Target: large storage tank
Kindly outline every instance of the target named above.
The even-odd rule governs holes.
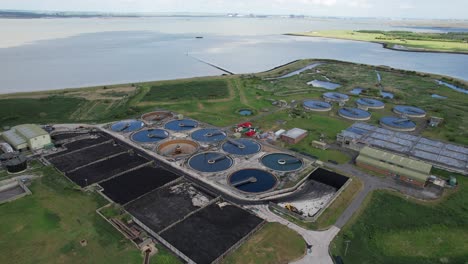
[[[23,171],[27,169],[27,158],[22,155],[20,155],[8,160],[3,162],[4,165],[9,173],[18,173]]]

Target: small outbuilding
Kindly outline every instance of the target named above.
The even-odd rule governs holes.
[[[294,128],[290,130],[289,130],[281,135],[281,139],[286,142],[290,144],[296,144],[308,135],[308,132],[305,130],[298,128]]]

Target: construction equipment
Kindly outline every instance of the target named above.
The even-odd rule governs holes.
[[[302,214],[296,207],[291,204],[285,204],[285,208],[291,212],[301,215]]]

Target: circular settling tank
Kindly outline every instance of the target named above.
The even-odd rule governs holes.
[[[276,186],[277,181],[276,177],[269,173],[265,171],[256,169],[245,169],[234,172],[228,179],[230,185],[235,188],[241,191],[251,193],[260,193],[268,191],[272,189]]]
[[[158,122],[163,120],[167,118],[171,118],[173,116],[171,112],[167,111],[156,111],[148,113],[142,115],[141,119],[147,122]]]
[[[239,114],[243,116],[251,116],[253,113],[253,111],[249,109],[241,109],[240,111],[239,109]]]
[[[18,173],[26,170],[27,168],[27,161],[26,157],[20,155],[13,158],[3,162],[5,164],[4,165],[9,173]]]
[[[120,121],[111,125],[111,130],[115,132],[131,132],[136,131],[144,127],[144,123],[142,121],[136,120],[122,120],[124,121]]]
[[[222,153],[216,152],[208,152],[204,153],[201,153],[194,156],[189,159],[189,163],[190,167],[198,171],[203,172],[217,172],[226,170],[230,168],[233,164],[233,160],[229,156]]]
[[[381,101],[375,99],[367,98],[361,98],[356,101],[356,103],[357,105],[364,108],[373,109],[380,109],[384,108],[384,103]]]
[[[228,139],[228,141],[227,142],[223,144],[222,149],[227,152],[231,154],[240,155],[249,155],[254,154],[259,152],[261,148],[260,144],[252,140],[248,139]]]
[[[197,127],[198,126],[198,122],[188,119],[183,119],[181,120],[174,120],[169,122],[165,124],[165,128],[170,130],[177,131],[184,131],[193,129]]]
[[[210,128],[206,129],[202,129],[195,131],[191,134],[192,139],[202,142],[216,142],[224,140],[227,136],[225,132],[218,129],[213,128]]]
[[[334,92],[328,92],[323,94],[323,98],[327,101],[336,102],[345,102],[349,100],[349,96],[345,94]]]
[[[131,137],[132,140],[136,142],[143,143],[153,143],[158,142],[165,139],[169,136],[169,134],[166,130],[160,129],[148,129],[134,133]]]
[[[405,118],[393,117],[384,117],[380,119],[380,123],[382,127],[397,131],[414,131],[416,127],[416,124],[410,120]]]
[[[299,169],[303,166],[303,164],[302,160],[292,155],[284,153],[272,153],[274,154],[269,154],[264,156],[261,160],[262,164],[271,169],[279,171],[293,171]]]
[[[157,151],[160,154],[164,156],[176,158],[191,155],[197,151],[199,146],[196,142],[190,140],[186,140],[180,139],[182,140],[173,140],[162,143],[158,146]]]
[[[338,113],[341,117],[352,120],[361,120],[361,121],[370,119],[371,115],[370,113],[364,110],[358,108],[354,108],[344,107],[340,109],[339,109]]]
[[[393,111],[398,114],[404,115],[410,117],[416,118],[420,118],[425,117],[426,113],[423,109],[417,108],[419,107],[400,105],[398,105],[393,108]]]
[[[323,101],[317,100],[307,100],[305,101],[304,101],[303,105],[305,109],[315,111],[329,111],[332,109],[332,105],[329,103]]]

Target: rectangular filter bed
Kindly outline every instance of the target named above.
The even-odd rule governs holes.
[[[162,238],[180,251],[186,256],[195,262],[200,264],[211,263],[226,253],[232,247],[261,225],[264,220],[247,211],[233,205],[223,202],[218,202],[212,204],[193,214],[160,234]]]
[[[77,170],[66,174],[67,177],[77,184],[83,187],[105,180],[120,173],[124,172],[149,162],[150,161],[136,154],[125,153],[106,160],[86,166]]]
[[[209,203],[214,197],[204,192],[187,181],[183,180],[174,184],[157,189],[126,205],[125,209],[139,221],[155,233],[158,233],[174,223],[181,220],[189,214],[201,208]]]
[[[121,204],[125,204],[145,194],[170,182],[176,180],[179,176],[169,171],[159,167],[146,166],[129,172],[99,184],[104,189],[103,193],[115,202]]]
[[[110,140],[112,139],[107,136],[103,134],[99,133],[95,138],[89,138],[81,139],[67,143],[63,144],[63,147],[67,149],[65,150],[51,154],[45,157],[49,159],[55,157],[60,156],[67,153],[81,149],[99,144]]]
[[[99,145],[87,148],[74,152],[70,154],[65,154],[57,156],[48,160],[62,172],[67,172],[74,169],[107,157],[120,153],[124,152],[128,149],[119,145],[115,145],[112,143],[99,144]]]

